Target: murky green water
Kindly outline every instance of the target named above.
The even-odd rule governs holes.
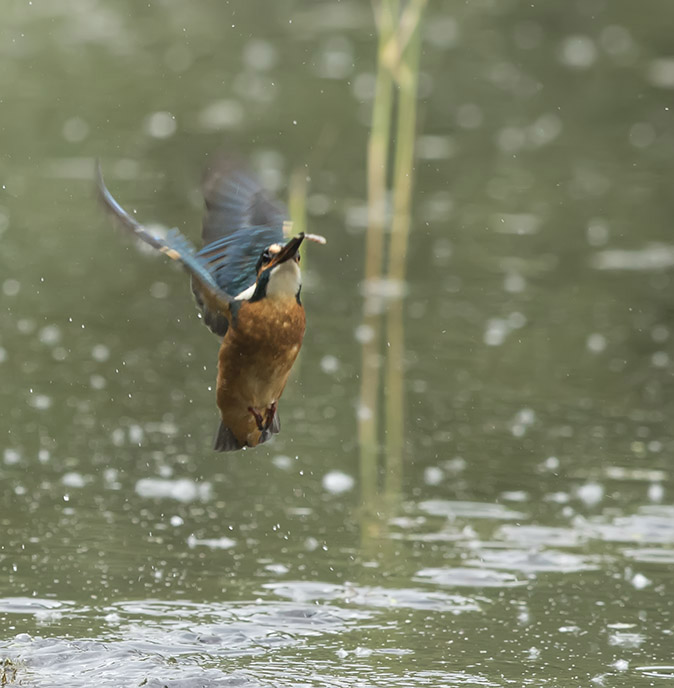
[[[626,0],[536,3],[511,1],[431,2],[424,34],[420,104],[422,122],[405,313],[405,450],[402,486],[382,477],[380,492],[362,484],[357,438],[365,200],[365,159],[376,42],[369,2],[110,2],[9,0],[0,19],[0,653],[3,680],[26,686],[661,686],[674,680],[673,364],[674,66],[671,37],[674,6],[660,0],[643,7]],[[199,174],[208,154],[224,145],[244,152],[283,198],[291,172],[308,165],[310,228],[329,237],[328,248],[310,251],[303,294],[310,324],[302,356],[282,401],[283,432],[273,443],[239,455],[214,455],[209,449],[217,419],[213,390],[217,341],[197,319],[186,277],[162,259],[140,253],[103,218],[92,194],[93,158],[101,156],[112,191],[144,221],[177,226],[196,238],[200,221]]]

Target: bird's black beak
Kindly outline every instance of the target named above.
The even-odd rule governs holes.
[[[277,255],[274,264],[277,265],[282,263],[295,257],[305,237],[304,233],[300,233],[299,235],[289,240],[283,247]]]

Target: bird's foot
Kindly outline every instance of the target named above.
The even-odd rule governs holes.
[[[248,407],[248,411],[252,414],[256,422],[257,427],[260,432],[264,432],[265,428],[265,424],[263,420],[262,414],[254,407]]]
[[[252,414],[255,420],[257,427],[260,432],[264,432],[271,428],[277,408],[276,402],[272,402],[269,407],[265,410],[264,415],[255,407],[248,407],[248,411]]]
[[[268,430],[272,425],[277,408],[277,404],[275,400],[266,410],[266,415],[265,422],[266,420],[265,430]]]

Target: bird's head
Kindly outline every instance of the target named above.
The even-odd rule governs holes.
[[[257,276],[254,293],[251,300],[258,300],[265,297],[276,298],[299,298],[301,287],[301,275],[299,266],[300,258],[299,249],[306,235],[302,233],[290,239],[285,245],[273,244],[267,247],[259,257],[256,267]]]

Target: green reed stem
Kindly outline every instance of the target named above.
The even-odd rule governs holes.
[[[420,53],[420,27],[424,0],[412,0],[405,15],[413,18],[413,24],[409,25],[409,38],[402,54],[398,74],[399,96],[393,183],[393,212],[388,269],[388,278],[403,289],[406,276],[406,262],[410,229],[417,114],[417,95]],[[388,353],[387,357],[385,409],[386,421],[386,460],[387,464],[385,490],[387,495],[399,495],[402,479],[402,461],[404,438],[404,385],[403,380],[404,352],[403,302],[402,295],[390,306],[387,319]]]
[[[376,85],[368,150],[368,229],[366,235],[365,258],[365,273],[364,324],[370,332],[362,347],[362,363],[360,405],[358,428],[361,453],[361,480],[364,504],[372,505],[377,492],[377,428],[380,367],[379,359],[381,344],[381,315],[374,309],[371,291],[374,284],[381,279],[383,258],[388,158],[393,100],[393,81],[391,72],[386,65],[386,51],[393,38],[398,12],[398,0],[382,0],[379,6],[378,24],[379,36]]]
[[[289,213],[292,223],[292,229],[291,234],[294,235],[307,231],[307,212],[306,208],[308,187],[307,180],[307,173],[305,167],[295,168],[290,178],[288,204]],[[306,241],[300,248],[300,253],[302,261],[304,267],[306,267]]]

